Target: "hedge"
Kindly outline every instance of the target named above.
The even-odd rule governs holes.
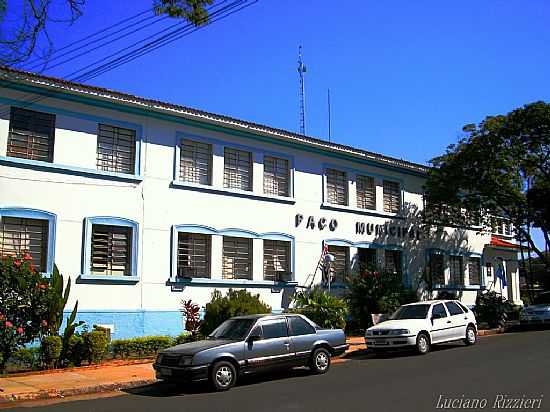
[[[153,356],[160,350],[170,347],[174,344],[174,339],[169,336],[147,336],[143,337],[139,337],[128,339],[123,339],[113,340],[111,344],[111,349],[114,357],[126,358],[133,357]]]

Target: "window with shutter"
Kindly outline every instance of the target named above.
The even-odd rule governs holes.
[[[444,259],[444,255],[437,253],[431,253],[429,258],[430,270],[430,274],[433,285],[445,285]]]
[[[263,179],[264,194],[280,196],[289,196],[289,161],[285,159],[277,158],[269,156],[264,156],[264,181]]]
[[[401,206],[401,196],[400,185],[398,182],[383,180],[383,191],[384,211],[391,213],[399,213]]]
[[[210,278],[210,272],[211,235],[188,233],[178,232],[178,239],[177,262],[177,277],[197,277]]]
[[[344,246],[338,246],[330,245],[328,248],[328,253],[334,256],[334,261],[332,265],[334,276],[333,282],[338,282],[342,283],[346,282],[349,268],[349,248]]]
[[[464,283],[463,261],[461,256],[450,256],[449,259],[450,274],[449,285],[463,285]]]
[[[235,149],[225,148],[224,151],[224,187],[248,191],[252,191],[252,153]]]
[[[135,174],[135,152],[136,134],[135,130],[102,124],[98,124],[97,151],[97,166],[98,170],[122,173]]]
[[[369,176],[364,176],[358,175],[356,179],[357,206],[358,208],[365,209],[369,209],[376,210],[376,189],[375,185],[374,178]]]
[[[223,279],[247,279],[252,280],[252,239],[223,236],[223,243],[222,275]]]
[[[212,145],[210,144],[183,139],[181,143],[180,158],[180,180],[186,182],[201,184],[206,185],[211,185],[212,165]]]
[[[401,251],[397,250],[385,250],[385,270],[390,273],[401,274],[402,272],[402,258]]]
[[[287,281],[291,280],[290,275],[290,242],[286,241],[264,240],[263,244],[264,248],[264,279],[272,281]]]
[[[348,205],[348,196],[347,189],[348,183],[347,176],[346,172],[341,171],[333,169],[326,169],[327,191],[327,199],[328,203],[332,204],[341,205]]]
[[[90,270],[91,274],[98,275],[131,276],[131,270],[132,232],[132,228],[121,226],[113,226],[94,224],[92,226],[91,249],[91,265]]]
[[[480,285],[481,283],[481,259],[476,257],[470,257],[468,260],[468,270],[469,284],[472,285]]]
[[[0,256],[17,256],[21,257],[28,253],[32,256],[32,263],[40,272],[46,272],[48,245],[48,230],[49,225],[47,220],[23,218],[11,217],[2,217],[0,220]]]
[[[10,114],[10,121],[6,155],[12,157],[49,162],[53,162],[55,123],[55,115],[51,114],[38,112],[30,110],[12,107]]]

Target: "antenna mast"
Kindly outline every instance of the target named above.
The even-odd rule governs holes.
[[[298,68],[297,69],[299,73],[300,81],[300,133],[305,136],[306,132],[306,127],[305,106],[305,83],[304,74],[306,71],[306,67],[302,59],[302,46],[299,46]]]

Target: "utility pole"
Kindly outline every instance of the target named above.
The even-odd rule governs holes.
[[[306,124],[305,103],[305,81],[304,74],[306,71],[306,67],[303,61],[302,56],[302,46],[299,46],[298,67],[297,69],[299,73],[300,83],[300,134],[305,135],[306,133]]]
[[[328,112],[328,140],[330,143],[331,139],[331,106],[330,93],[330,89],[327,89],[327,94]]]

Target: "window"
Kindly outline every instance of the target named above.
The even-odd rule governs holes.
[[[212,145],[210,144],[183,139],[181,142],[180,151],[180,175],[179,177],[181,181],[206,185],[211,185],[212,167]]]
[[[252,153],[235,149],[225,148],[224,153],[224,187],[248,191],[252,191],[252,178],[253,174],[252,169]]]
[[[286,241],[270,240],[263,240],[264,251],[263,252],[264,256],[263,260],[264,268],[264,279],[274,281],[290,281],[290,242]]]
[[[463,262],[461,256],[449,256],[450,276],[450,282],[449,280],[450,285],[463,285],[464,274],[463,273]]]
[[[348,195],[347,190],[348,182],[346,173],[344,172],[333,169],[326,169],[327,189],[327,199],[328,203],[332,204],[341,205],[348,205]]]
[[[98,124],[97,152],[97,166],[98,170],[131,174],[135,173],[135,152],[136,134],[135,130],[102,124]]]
[[[401,259],[401,251],[397,250],[385,250],[385,270],[391,273],[400,274],[402,273],[401,266],[402,266]]]
[[[469,284],[472,285],[480,285],[481,283],[481,259],[476,257],[470,257],[468,260],[468,264]]]
[[[430,255],[429,265],[430,263],[430,273],[433,286],[434,285],[445,285],[444,260],[444,255],[442,254],[432,252]]]
[[[287,337],[288,335],[286,320],[282,319],[275,319],[277,320],[266,321],[261,323],[263,331],[263,338],[266,339],[276,338]]]
[[[290,336],[296,336],[312,334],[316,333],[315,329],[307,322],[301,318],[297,316],[292,316],[288,318],[290,327]]]
[[[264,159],[264,181],[263,179],[264,194],[279,196],[284,196],[286,197],[290,195],[289,184],[289,161],[285,159],[277,158],[269,156],[265,156]]]
[[[486,263],[486,276],[489,277],[493,277],[493,267],[492,263]]]
[[[383,180],[383,191],[384,211],[391,213],[398,213],[401,208],[401,198],[400,185],[398,182]]]
[[[223,236],[223,244],[222,275],[223,279],[252,279],[252,239],[232,237]]]
[[[349,249],[348,247],[332,245],[328,247],[328,253],[334,256],[334,261],[332,265],[334,275],[334,279],[332,279],[332,282],[345,282],[347,277],[348,271],[349,253]]]
[[[512,234],[512,227],[510,223],[505,223],[504,226],[504,235],[507,236],[511,236]]]
[[[446,302],[445,304],[451,316],[456,315],[460,315],[464,313],[462,309],[454,302]]]
[[[457,303],[461,308],[464,312],[464,313],[468,313],[469,311],[469,309],[460,302],[457,302]]]
[[[55,115],[51,114],[38,112],[20,108],[12,107],[10,115],[10,126],[8,138],[6,156],[49,162],[53,162],[54,139],[55,127]]]
[[[132,271],[132,228],[124,226],[116,226],[97,224],[92,224],[90,274],[95,275],[126,276],[130,276]]]
[[[441,303],[434,305],[432,309],[432,317],[436,317],[443,318],[447,317],[447,314],[445,309],[442,303]]]
[[[12,217],[5,216],[0,218],[0,256],[22,256],[28,252],[32,258],[32,263],[40,272],[47,272],[48,239],[49,225],[49,220]]]
[[[356,179],[357,206],[357,208],[364,209],[369,209],[376,210],[376,188],[375,183],[373,177],[366,176],[362,176],[358,175]]]
[[[358,257],[361,270],[375,270],[377,267],[377,254],[376,249],[366,248],[358,248]]]
[[[211,235],[179,232],[178,237],[177,264],[177,277],[210,277],[210,267]]]

